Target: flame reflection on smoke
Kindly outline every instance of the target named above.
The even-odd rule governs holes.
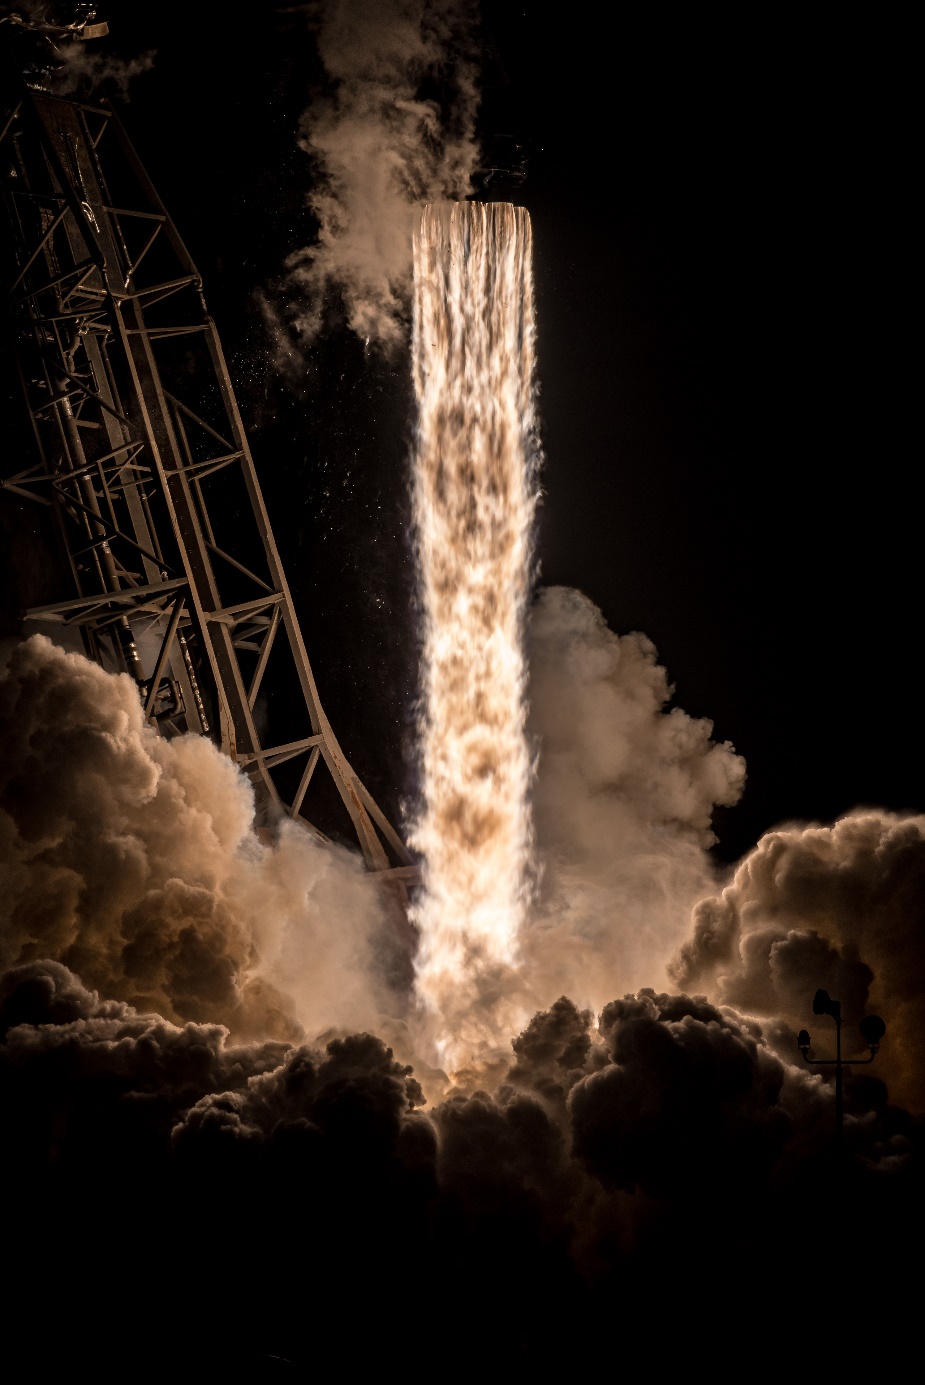
[[[506,204],[454,203],[427,206],[415,240],[414,377],[418,409],[413,496],[424,629],[421,724],[422,804],[411,839],[424,858],[423,885],[413,913],[421,938],[416,962],[417,986],[441,1060],[452,1070],[500,1040],[516,1019],[505,1006],[505,976],[517,961],[518,937],[528,899],[532,834],[528,797],[532,764],[525,733],[524,610],[530,582],[536,483],[533,298],[530,220],[525,210]]]

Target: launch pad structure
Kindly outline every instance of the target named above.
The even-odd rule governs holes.
[[[146,719],[166,737],[191,731],[208,736],[250,777],[264,823],[286,815],[312,826],[311,797],[319,765],[328,772],[349,816],[367,867],[402,893],[418,874],[405,844],[345,757],[322,706],[214,322],[206,307],[200,275],[112,107],[63,99],[21,83],[12,100],[0,107],[0,164],[16,262],[9,276],[8,295],[20,377],[36,444],[35,461],[0,479],[0,487],[48,509],[61,540],[72,588],[57,600],[25,613],[34,628],[57,628],[107,670],[127,672],[136,682]]]

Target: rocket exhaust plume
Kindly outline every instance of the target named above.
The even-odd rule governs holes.
[[[411,839],[424,858],[422,889],[412,914],[421,936],[416,962],[417,989],[440,1060],[451,1071],[504,1041],[516,1021],[509,983],[529,894],[532,835],[529,795],[532,767],[527,739],[523,623],[531,576],[537,457],[534,399],[534,332],[530,221],[526,211],[509,204],[441,203],[426,207],[414,243],[414,381],[418,407],[413,496],[424,634],[420,731],[423,799]]]

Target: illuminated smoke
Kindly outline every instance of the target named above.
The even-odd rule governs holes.
[[[527,636],[530,718],[527,729],[540,751],[532,799],[540,884],[523,937],[523,969],[537,1008],[546,1008],[561,994],[598,1013],[614,996],[649,985],[666,986],[665,964],[689,934],[692,907],[719,888],[709,849],[715,839],[711,826],[715,805],[734,805],[745,786],[745,763],[730,743],[714,740],[712,723],[672,705],[674,689],[651,641],[639,632],[616,634],[586,595],[567,587],[542,588],[531,605]]]
[[[821,1049],[829,1037],[812,1014],[813,993],[821,986],[841,1000],[845,1043],[859,1048],[857,1024],[866,1010],[877,1010],[888,1023],[888,1038],[876,1063],[876,1077],[887,1080],[892,1098],[919,1112],[925,1110],[925,1085],[921,1060],[925,1031],[921,937],[925,891],[925,816],[868,808],[855,810],[831,824],[788,824],[764,835],[738,865],[724,889],[702,898],[695,908],[689,937],[667,971],[674,985],[706,992],[714,1001],[761,1018],[766,1033],[787,1059],[793,1057],[796,1032],[807,1023]]]
[[[417,985],[438,1054],[450,1070],[501,1043],[515,1021],[510,970],[517,960],[519,936],[527,902],[532,833],[528,799],[532,764],[525,733],[524,612],[531,574],[531,541],[535,503],[534,336],[530,222],[526,211],[506,204],[453,203],[426,207],[414,243],[414,380],[419,412],[413,495],[424,624],[421,731],[423,802],[411,839],[425,860],[422,893],[413,910],[421,941],[416,961]]]
[[[308,202],[318,224],[317,239],[288,257],[286,281],[263,299],[264,310],[278,341],[279,363],[283,368],[303,365],[301,346],[318,336],[334,301],[341,300],[348,325],[366,343],[389,349],[406,342],[411,280],[411,243],[421,207],[429,201],[466,196],[478,152],[474,129],[477,106],[477,9],[471,0],[323,0],[314,10],[318,52],[327,80],[302,117],[299,144],[313,162],[313,180]],[[441,92],[440,102],[423,95],[423,88],[436,82]]]
[[[388,965],[381,954],[388,928],[375,884],[353,852],[317,841],[290,820],[278,824],[272,845],[259,840],[253,831],[254,801],[251,786],[232,761],[202,735],[163,737],[145,723],[136,686],[126,674],[116,676],[36,635],[15,647],[0,682],[0,970],[49,957],[73,968],[105,997],[161,1014],[169,1022],[225,1023],[237,1039],[313,1035],[330,1028],[380,1028],[383,1009],[393,1012],[397,1002],[381,979]]]

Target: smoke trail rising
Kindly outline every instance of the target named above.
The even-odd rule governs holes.
[[[424,624],[421,732],[423,803],[411,839],[425,860],[423,889],[413,914],[420,933],[416,982],[439,1056],[451,1071],[504,1039],[513,1023],[510,977],[527,902],[532,833],[528,797],[532,764],[525,733],[524,609],[530,581],[537,453],[534,408],[534,335],[530,221],[526,211],[506,204],[431,204],[424,212],[414,244],[414,379],[419,412],[413,494]]]
[[[310,18],[326,80],[301,119],[299,145],[312,160],[313,174],[308,202],[318,226],[315,242],[297,249],[287,258],[285,279],[263,295],[262,306],[277,343],[278,365],[300,377],[306,365],[303,350],[321,331],[339,299],[350,328],[366,343],[390,351],[406,342],[411,282],[411,243],[424,203],[466,196],[478,157],[475,123],[478,100],[478,7],[473,0],[319,0]],[[425,94],[439,89],[439,100]]]

